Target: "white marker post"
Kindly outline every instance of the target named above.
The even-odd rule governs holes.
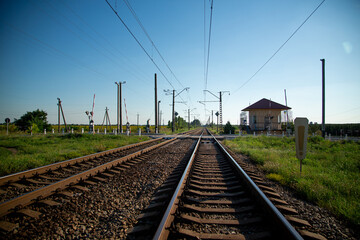
[[[308,119],[306,118],[296,118],[294,122],[295,126],[295,137],[296,151],[296,155],[297,157],[300,161],[300,173],[301,175],[302,167],[302,160],[305,159],[306,155],[307,146],[308,128]]]

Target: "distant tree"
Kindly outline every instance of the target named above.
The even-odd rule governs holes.
[[[47,123],[47,114],[45,111],[37,109],[36,111],[30,112],[25,113],[20,119],[15,119],[15,124],[18,128],[19,130],[23,131],[30,130],[33,126],[33,130],[42,132],[45,129],[49,130],[51,129],[51,125]]]
[[[187,127],[187,123],[182,117],[178,116],[176,116],[175,119],[175,127],[176,129],[185,128]],[[172,121],[169,120],[168,123],[168,128],[172,128]]]
[[[229,133],[234,134],[235,132],[235,127],[232,126],[229,121],[228,121],[224,127],[224,133],[227,134],[231,134]]]
[[[191,126],[194,127],[200,127],[201,126],[201,122],[197,119],[195,119],[191,122]]]

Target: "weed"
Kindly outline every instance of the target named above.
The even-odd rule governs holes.
[[[0,136],[0,176],[6,175],[49,164],[90,154],[146,140],[148,140],[148,137],[129,136],[116,135],[118,136],[105,135],[73,134],[66,134],[68,135],[26,136]]]
[[[360,205],[359,201],[360,197],[360,145],[358,142],[344,141],[337,141],[333,142],[325,140],[318,136],[308,138],[308,149],[306,158],[302,162],[303,164],[301,176],[299,172],[299,160],[296,159],[294,138],[279,138],[260,136],[258,137],[242,137],[229,141],[224,141],[233,151],[248,155],[262,169],[267,173],[267,177],[273,180],[277,181],[294,189],[298,195],[321,206],[326,208],[339,216],[343,217],[355,224],[360,225]]]

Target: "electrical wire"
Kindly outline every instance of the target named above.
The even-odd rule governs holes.
[[[128,1],[129,0],[123,0],[132,14],[143,31],[152,45],[155,49],[156,51],[167,67],[168,69],[180,85],[184,88],[184,87],[180,81],[173,72],[156,46],[152,40],[150,36],[143,25],[132,7]]]
[[[319,8],[325,1],[326,0],[323,0],[312,12],[302,23],[290,36],[275,52],[258,70],[245,82],[238,88],[232,93],[235,93],[243,87],[255,77],[275,56],[286,44],[298,31],[308,20]]]
[[[182,88],[186,88],[184,86],[174,73],[162,55],[151,38],[147,31],[143,25],[141,21],[137,15],[135,11],[132,7],[128,0],[123,0],[139,25],[152,45],[162,60],[165,64],[168,69],[172,75],[181,86]],[[193,103],[192,102],[189,92],[187,90],[188,98],[189,102]],[[185,100],[180,96],[179,96],[182,100],[183,101]],[[190,108],[190,105],[187,106]]]
[[[206,63],[206,67],[205,84],[205,90],[207,90],[208,71],[209,67],[209,63],[210,49],[211,37],[212,23],[213,7],[213,0],[211,0],[211,5],[210,20],[209,31],[208,46],[207,59]]]
[[[137,80],[144,81],[141,79],[147,78],[146,74],[142,71],[141,72],[141,68],[137,65],[129,58],[116,47],[104,36],[95,29],[80,16],[79,14],[63,1],[60,1],[66,8],[84,24],[90,29],[99,37],[105,41],[112,49],[124,58],[127,60],[122,62],[123,65],[127,65],[131,70],[124,68],[123,69],[134,76]],[[118,59],[118,57],[112,52],[108,50],[104,47],[104,49],[116,58]],[[141,76],[137,76],[137,73],[141,73]],[[132,65],[128,64],[131,63]]]
[[[145,53],[150,59],[155,66],[161,74],[173,89],[175,89],[173,85],[161,70],[154,60],[149,54],[139,41],[126,24],[122,19],[117,12],[108,1],[109,0],[105,0],[106,2],[115,14],[125,27],[127,30],[135,40],[137,43]]]

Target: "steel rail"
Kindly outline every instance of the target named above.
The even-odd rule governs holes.
[[[178,138],[174,138],[158,144],[136,152],[104,164],[83,172],[51,184],[28,193],[22,195],[18,197],[11,199],[0,204],[0,217],[4,216],[8,214],[13,210],[16,210],[16,208],[26,206],[34,202],[35,200],[42,199],[51,195],[58,191],[62,190],[70,186],[78,183],[90,177],[94,176],[111,168],[121,163],[134,158],[142,154],[169,143],[177,139]]]
[[[262,205],[267,213],[270,214],[271,218],[275,220],[276,226],[280,226],[282,228],[283,238],[286,239],[303,239],[301,236],[280,212],[266,196],[252,180],[240,166],[226,150],[220,142],[214,137],[210,131],[208,131],[215,140],[218,145],[222,151],[227,157],[231,162],[242,179],[248,186],[248,188],[257,201]]]
[[[185,185],[189,176],[191,167],[194,161],[196,153],[198,149],[204,131],[207,131],[212,138],[213,138],[220,148],[220,149],[230,161],[233,165],[235,169],[239,174],[241,178],[247,186],[253,196],[256,200],[270,216],[270,219],[274,219],[276,225],[280,230],[278,233],[282,239],[303,239],[301,236],[292,226],[272,203],[250,178],[240,166],[231,156],[216,138],[212,134],[210,131],[204,129],[200,137],[192,155],[186,168],[168,206],[159,226],[152,240],[167,239],[170,233],[169,229],[175,217],[174,215],[179,205],[180,197],[185,189]]]
[[[121,147],[92,154],[60,162],[55,163],[40,167],[20,172],[5,176],[1,177],[0,178],[0,186],[13,182],[15,182],[25,178],[29,178],[38,175],[61,168],[70,166],[84,161],[89,160],[106,155],[125,150],[136,147],[153,142],[157,141],[162,139],[163,138],[159,138],[157,139],[153,139],[146,141],[132,144]]]
[[[170,232],[166,229],[170,227],[170,225],[174,218],[174,215],[177,209],[181,194],[183,193],[185,186],[186,181],[188,177],[198,149],[201,141],[202,136],[202,132],[201,134],[196,145],[188,163],[180,180],[168,206],[165,213],[155,234],[153,238],[154,240],[157,239],[167,239],[169,233]]]

